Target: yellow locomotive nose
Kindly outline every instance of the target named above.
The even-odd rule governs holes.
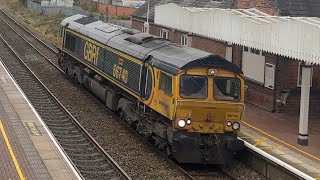
[[[220,104],[209,102],[203,102],[205,101],[198,102],[182,100],[178,103],[175,123],[177,129],[184,129],[189,132],[212,133],[223,133],[226,131],[234,131],[240,129],[240,124],[242,113],[242,108],[238,108],[238,105],[231,104],[225,103],[218,103]],[[188,119],[190,120],[188,124]]]

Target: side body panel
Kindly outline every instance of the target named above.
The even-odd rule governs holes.
[[[139,84],[140,78],[141,66],[141,62],[137,59],[127,56],[123,56],[115,50],[108,48],[104,45],[82,35],[73,32],[67,29],[66,36],[72,36],[76,38],[75,43],[75,49],[73,52],[71,48],[65,48],[65,51],[72,55],[82,62],[89,64],[96,69],[97,69],[114,82],[124,87],[132,93],[138,96],[140,89]],[[65,39],[68,40],[68,38]],[[65,46],[66,46],[66,41]]]
[[[144,99],[140,99],[140,81],[141,75],[142,61],[100,43],[85,36],[68,29],[66,29],[65,36],[64,52],[70,55],[75,59],[90,68],[103,77],[109,80],[113,83],[145,104],[152,109],[171,120],[174,119],[175,99],[176,92],[173,89],[172,95],[167,95],[159,89],[159,76],[160,70],[151,66],[150,64],[146,63],[148,71],[147,76],[151,76],[153,80],[150,80],[151,86],[147,85],[145,91],[150,93],[150,95]],[[70,41],[67,37],[71,35],[76,39],[74,41],[75,47],[73,48],[68,47],[67,42]],[[172,87],[174,87],[176,82],[175,80],[175,76],[172,76]],[[143,79],[147,82],[148,77]]]

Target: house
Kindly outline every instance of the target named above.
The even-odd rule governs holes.
[[[282,16],[313,16],[320,17],[320,2],[299,0],[222,0],[218,1],[208,0],[188,0],[190,1],[168,0],[150,0],[150,9],[149,18],[150,28],[149,30],[150,34],[156,35],[170,40],[176,43],[196,48],[222,56],[236,64],[243,70],[247,79],[246,84],[248,87],[246,94],[246,100],[251,103],[270,111],[277,111],[298,114],[300,106],[301,86],[301,71],[303,63],[303,59],[291,58],[287,56],[272,53],[256,48],[229,43],[203,35],[191,33],[185,28],[179,28],[166,26],[155,23],[155,6],[166,4],[172,2],[182,7],[203,8],[204,11],[207,8],[234,9],[249,9],[248,11],[242,10],[238,12],[242,13],[252,13],[254,11],[263,15]],[[314,64],[312,68],[312,73],[310,97],[310,114],[315,114],[320,112],[320,67]],[[132,28],[142,31],[145,31],[143,24],[146,20],[147,8],[146,4],[132,14]],[[289,46],[291,42],[278,42],[281,43],[287,43]],[[257,9],[251,12],[252,8]],[[319,38],[318,36],[313,38]]]

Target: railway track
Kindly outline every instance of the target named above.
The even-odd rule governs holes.
[[[4,39],[0,34],[1,42],[1,46],[2,52],[7,49],[5,57],[3,52],[2,55],[2,60],[5,65],[29,99],[39,114],[45,122],[76,167],[85,179],[131,179],[104,150],[99,145],[87,132],[68,111],[57,99],[32,72],[23,61],[20,57]]]
[[[41,56],[53,65],[57,69],[63,73],[64,73],[58,66],[58,62],[56,56],[57,50],[53,47],[47,44],[42,40],[37,37],[27,29],[21,25],[7,14],[7,13],[0,9],[0,17],[3,23],[4,23],[9,27],[26,43],[30,46]],[[184,179],[204,179],[202,180],[211,179],[236,179],[233,178],[225,172],[217,169],[212,169],[212,167],[210,171],[196,168],[192,169],[188,168],[186,169],[182,167],[175,167],[179,169],[183,175],[184,173]],[[59,141],[62,146],[65,146],[70,149],[68,142],[72,142],[67,138],[65,138],[66,134],[56,124],[60,120],[56,120],[52,121],[48,121],[48,126],[59,132],[57,135],[57,138],[62,138],[61,142]],[[78,163],[85,162],[88,158],[82,158],[78,153],[79,150],[76,148],[71,148],[70,153],[71,153],[70,157],[75,157],[81,159],[74,162]],[[25,63],[29,66],[36,68],[40,66],[31,61]],[[40,102],[35,102],[34,106],[41,106],[41,102],[47,99],[42,97]],[[76,144],[81,141],[78,135],[72,135],[70,136],[77,139]],[[41,115],[41,113],[47,114],[47,107],[43,110],[38,113]],[[70,123],[66,121],[62,120],[63,123],[65,123],[65,126],[69,127]],[[72,113],[79,117],[77,112],[68,113],[68,115],[72,117]],[[85,173],[83,174],[87,175],[86,170],[80,168],[80,173],[82,169]],[[92,164],[99,163],[93,159]],[[99,105],[106,109],[106,107],[101,104]],[[72,109],[73,107],[70,106],[66,108]],[[176,164],[172,163],[172,166],[176,166]],[[73,127],[68,130],[72,131]],[[38,93],[33,93],[34,96]],[[81,127],[79,123],[76,124]],[[84,166],[91,166],[88,164]],[[42,64],[45,62],[39,63],[38,64]],[[34,51],[33,54],[37,54]],[[91,150],[93,148],[87,148]],[[44,88],[46,87],[42,84]],[[89,135],[90,139],[92,137]],[[95,154],[93,157],[97,156]],[[96,168],[91,168],[92,170]],[[57,101],[57,98],[54,99]],[[86,145],[83,147],[87,147]],[[99,171],[100,173],[103,171]],[[24,87],[27,88],[28,86]]]
[[[193,179],[179,167],[167,162],[165,158],[161,156],[153,163],[155,167],[148,167],[148,160],[160,155],[152,151],[148,145],[143,145],[150,149],[143,150],[141,142],[136,142],[135,138],[128,135],[127,129],[119,128],[119,121],[113,123],[105,121],[101,125],[101,119],[109,119],[115,121],[116,118],[106,112],[106,107],[104,106],[89,94],[85,92],[67,79],[61,70],[57,65],[58,63],[55,50],[33,35],[30,31],[26,32],[26,28],[20,25],[0,9],[0,20],[1,34],[10,41],[9,46],[13,48],[23,64],[28,67],[30,71],[34,72],[42,82],[43,87],[47,87],[57,98],[55,99],[61,102],[74,118],[81,121],[79,124],[84,125],[87,130],[89,126],[90,134],[97,136],[96,141],[103,139],[103,142],[98,142],[104,145],[104,149],[113,152],[112,156],[118,155],[115,160],[127,169],[125,170],[132,179],[152,179],[159,176],[165,179]],[[74,144],[78,144],[80,137],[76,136],[77,140],[73,141],[68,138],[64,138],[60,143],[64,149],[70,149],[71,155],[66,151],[71,160],[74,161],[73,157],[77,158],[74,164],[79,163],[85,163],[79,169],[81,174],[84,174],[85,179],[111,179],[107,176],[99,177],[90,177],[89,173],[95,170],[96,173],[91,173],[96,175],[105,171],[97,168],[93,165],[101,166],[99,163],[99,158],[93,160],[81,157],[77,152],[84,147],[74,148],[69,144],[68,146],[67,142],[77,142]],[[42,114],[62,114],[55,112],[57,108],[50,107],[42,105],[42,101],[46,104],[53,104],[45,101],[47,97],[43,97],[38,93],[33,93],[35,83],[28,82],[24,85],[20,85],[20,81],[16,80],[21,87],[43,119]],[[13,59],[6,53],[11,52],[3,49],[0,52],[0,57],[5,57],[3,61],[15,79],[23,78],[26,74],[17,69],[18,65],[14,64],[7,64]],[[60,118],[58,117],[53,121],[48,121],[48,126],[51,131],[57,130],[61,132],[56,139],[67,135],[54,121],[58,122]],[[123,152],[120,158],[118,154],[127,148],[131,150],[137,148],[132,152],[128,151],[125,156]],[[132,141],[131,143],[127,142],[118,145],[119,137],[124,141]],[[102,127],[103,131],[99,130],[106,133],[99,133],[95,130]],[[115,126],[108,131],[104,127]],[[67,128],[70,123],[62,121]],[[84,100],[79,99],[79,94],[85,98]],[[68,127],[67,130],[72,132],[73,128]],[[142,159],[140,162],[136,162],[138,158]],[[85,149],[92,150],[88,147],[84,146]],[[86,164],[87,160],[93,164]],[[44,107],[38,110],[37,106]],[[123,160],[123,157],[130,160]],[[134,165],[128,166],[131,162]],[[57,79],[62,80],[57,83]],[[80,104],[76,108],[75,104]],[[114,153],[114,149],[119,151]],[[147,160],[143,160],[144,155]],[[55,111],[47,112],[52,109]],[[21,80],[22,83],[26,80]],[[153,169],[158,170],[153,172]],[[100,125],[93,125],[95,123]]]
[[[222,169],[216,166],[208,165],[201,166],[203,165],[182,165],[181,167],[191,175],[194,179],[203,180],[236,180],[226,172],[221,170]]]

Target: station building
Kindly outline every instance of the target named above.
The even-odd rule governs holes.
[[[168,10],[163,10],[160,6],[171,2],[166,0],[158,1],[150,0],[150,6],[148,19],[150,26],[149,33],[155,35],[168,39],[175,43],[196,48],[219,55],[236,64],[242,69],[246,77],[246,101],[269,111],[298,115],[300,106],[302,67],[306,62],[312,64],[310,87],[310,104],[309,113],[312,115],[319,115],[320,111],[320,67],[318,64],[319,60],[320,36],[318,35],[320,24],[318,17],[320,17],[320,2],[310,1],[284,0],[230,0],[216,1],[202,0],[182,1],[174,0]],[[144,6],[136,10],[132,15],[132,28],[142,31],[145,31],[144,23],[147,19],[147,2]],[[219,26],[219,23],[229,31],[233,28],[227,25],[229,24],[236,28],[240,28],[241,36],[234,37],[237,33],[233,33],[232,37],[221,37],[217,34],[210,34],[210,29]],[[271,37],[272,28],[276,28],[280,29],[280,24],[271,26],[275,22],[288,23],[279,34],[272,34],[272,43],[264,41]],[[254,34],[248,29],[247,35],[243,29],[247,22],[248,28],[260,28],[260,35]],[[182,22],[185,16],[191,17],[194,23]],[[227,33],[220,32],[220,36],[226,35]],[[219,9],[221,11],[220,15],[215,12]],[[197,20],[198,26],[194,25]],[[214,18],[221,18],[219,21]],[[284,35],[288,39],[283,39]],[[233,14],[232,17],[227,14]],[[182,10],[178,7],[185,8]],[[238,39],[241,37],[246,39]]]

